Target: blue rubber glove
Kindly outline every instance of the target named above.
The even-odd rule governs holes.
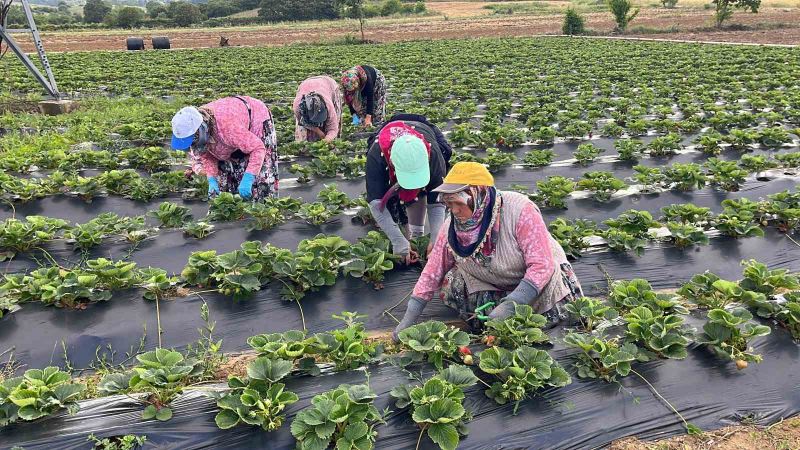
[[[238,188],[238,192],[243,199],[250,199],[252,196],[252,187],[256,177],[252,174],[246,172],[243,176]]]
[[[219,194],[220,190],[217,178],[215,177],[208,177],[208,192],[209,196]]]
[[[352,118],[352,124],[354,125],[358,125],[360,124],[360,120],[359,116],[355,115],[353,115]]]

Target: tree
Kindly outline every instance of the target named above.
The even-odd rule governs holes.
[[[754,13],[757,13],[761,3],[761,0],[712,0],[716,7],[715,10],[715,20],[717,28],[721,28],[724,21],[729,19],[732,17],[734,8],[749,10]]]
[[[143,10],[137,7],[126,6],[119,9],[116,14],[115,25],[124,28],[133,28],[139,26],[143,21],[145,17]]]
[[[567,9],[562,27],[562,33],[566,35],[579,35],[585,33],[584,24],[584,19],[578,12],[571,8]]]
[[[112,8],[110,4],[103,0],[87,0],[87,1],[83,8],[84,20],[87,23],[102,23],[112,10]]]
[[[148,15],[152,20],[163,14],[166,15],[167,13],[167,8],[165,4],[159,1],[152,0],[147,3],[145,7]]]
[[[262,0],[258,15],[262,20],[271,22],[288,21],[315,20],[334,19],[338,17],[337,11],[332,0]]]
[[[633,7],[631,0],[608,0],[608,4],[617,24],[616,31],[625,32],[628,25],[639,13],[639,8],[635,9],[629,15],[629,13]]]
[[[661,0],[661,3],[664,8],[670,9],[675,8],[678,2],[678,0]]]
[[[205,19],[200,8],[196,5],[183,1],[176,1],[169,4],[167,11],[168,17],[179,26],[184,27],[201,22]]]
[[[336,0],[337,4],[342,11],[344,16],[357,19],[359,20],[362,43],[366,41],[364,31],[365,13],[364,15],[365,0]]]
[[[224,17],[239,12],[236,6],[229,0],[210,0],[204,5],[206,14],[209,18]]]

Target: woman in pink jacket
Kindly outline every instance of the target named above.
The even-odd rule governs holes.
[[[190,106],[182,109],[172,118],[172,147],[177,150],[191,150],[194,171],[208,176],[209,195],[213,196],[222,192],[239,193],[243,198],[256,200],[276,196],[278,191],[277,140],[272,116],[267,106],[259,100],[246,96],[224,97],[197,108]]]
[[[312,142],[320,140],[331,141],[339,137],[341,126],[343,99],[340,87],[335,80],[327,76],[319,76],[306,79],[300,85],[293,103],[293,110],[296,124],[295,135],[295,140]]]

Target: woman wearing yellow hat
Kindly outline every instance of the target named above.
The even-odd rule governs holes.
[[[552,327],[565,316],[564,303],[582,295],[581,287],[561,246],[550,234],[537,206],[523,194],[495,190],[493,176],[479,163],[463,162],[455,165],[435,191],[439,193],[450,214],[442,226],[426,265],[414,289],[404,317],[395,330],[395,335],[415,322],[434,295],[439,292],[442,300],[474,328],[481,329],[483,320],[504,318],[513,315],[515,304],[530,304],[537,313],[545,315]]]

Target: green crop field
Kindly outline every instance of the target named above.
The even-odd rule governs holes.
[[[136,413],[113,423],[123,428],[132,419],[167,421],[192,415],[180,401],[216,379],[228,349],[251,351],[246,367],[203,397],[214,418],[213,432],[248,426],[252,433],[273,432],[301,448],[382,448],[383,427],[395,427],[418,443],[443,449],[492,447],[492,432],[465,434],[471,425],[497,409],[521,427],[558,405],[532,399],[569,388],[570,383],[614,383],[630,375],[645,381],[656,369],[703,359],[706,370],[758,386],[743,374],[790,358],[777,358],[757,339],[800,338],[800,261],[795,233],[800,226],[800,193],[795,186],[800,168],[800,49],[556,38],[486,39],[366,45],[51,54],[60,89],[79,101],[78,110],[61,116],[20,113],[0,114],[0,263],[0,330],[4,346],[19,348],[27,373],[10,361],[0,373],[0,434],[33,442],[23,424],[37,420],[58,431],[57,412],[77,412],[84,399],[108,396],[129,400]],[[290,106],[300,80],[322,74],[334,76],[357,63],[378,67],[388,80],[388,112],[422,113],[444,130],[455,151],[453,160],[486,163],[500,188],[525,193],[540,207],[554,238],[564,247],[591,296],[569,303],[570,328],[551,333],[532,308],[519,305],[511,319],[489,321],[483,331],[471,335],[435,319],[404,330],[393,343],[387,338],[392,312],[419,274],[401,268],[386,236],[373,229],[364,197],[365,134],[345,120],[344,136],[330,143],[293,143],[294,117]],[[206,178],[187,174],[186,154],[168,149],[171,116],[185,104],[198,105],[229,94],[262,98],[275,115],[281,161],[281,197],[252,203],[226,192],[208,200]],[[411,385],[394,384],[384,392],[405,422],[388,420],[368,382],[302,395],[296,383],[323,372],[354,373],[385,370],[415,378]],[[27,311],[58,318],[105,313],[97,323],[59,327],[40,342],[24,337],[16,317]],[[16,60],[0,59],[5,102],[40,91]],[[200,339],[170,336],[167,324],[190,320],[174,312],[193,300],[200,309]],[[158,331],[139,341],[123,331],[140,314],[157,317]],[[671,425],[698,433],[687,411],[695,399],[683,397],[684,404],[667,412]],[[90,377],[79,379],[68,353],[88,347]],[[268,300],[291,307],[269,309],[269,319],[247,309]],[[132,349],[123,362],[106,352],[112,340]],[[330,308],[372,311],[369,317],[343,311],[330,326]],[[273,244],[279,233],[303,237],[291,245]],[[625,435],[597,433],[596,447]],[[54,358],[52,337],[63,344],[63,361]],[[550,421],[572,421],[569,407]],[[605,265],[629,276],[613,280]],[[86,345],[83,326],[99,339]],[[422,252],[429,242],[423,237],[412,245]],[[483,349],[474,365],[470,346]]]

